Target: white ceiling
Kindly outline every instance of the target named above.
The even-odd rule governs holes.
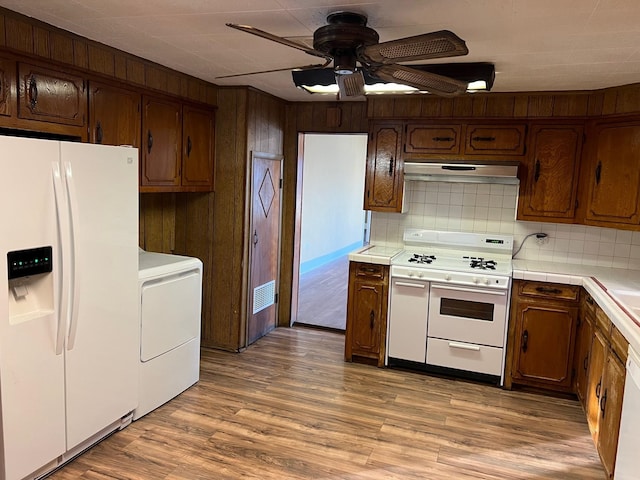
[[[291,48],[226,27],[225,22],[248,24],[282,37],[311,37],[314,30],[325,24],[327,13],[343,10],[365,13],[382,41],[444,29],[449,29],[465,40],[470,52],[468,56],[438,62],[493,62],[496,68],[496,79],[493,91],[533,91],[593,89],[640,82],[640,0],[634,0],[225,0],[0,0],[0,5],[86,37],[219,85],[250,85],[284,99],[296,101],[328,100],[296,89],[289,71],[222,79],[217,76],[319,63],[317,58]]]

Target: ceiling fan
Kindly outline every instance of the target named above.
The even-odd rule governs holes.
[[[229,27],[245,32],[300,50],[310,55],[323,59],[324,63],[298,67],[230,75],[217,78],[223,78],[288,70],[300,70],[327,69],[333,62],[333,69],[339,90],[339,98],[364,96],[365,81],[363,72],[369,76],[388,83],[403,84],[441,96],[453,96],[466,92],[467,83],[448,76],[441,75],[400,64],[402,62],[443,58],[466,55],[468,51],[464,41],[452,32],[445,30],[418,35],[380,43],[378,33],[367,25],[367,16],[357,13],[340,11],[329,14],[327,18],[327,25],[318,28],[313,35],[313,49],[302,43],[269,33],[251,26],[226,23]]]

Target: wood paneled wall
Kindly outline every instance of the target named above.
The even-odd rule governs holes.
[[[74,34],[4,8],[0,7],[0,48],[14,52],[39,57],[45,60],[69,66],[101,76],[211,105],[217,105],[217,86],[199,79]]]

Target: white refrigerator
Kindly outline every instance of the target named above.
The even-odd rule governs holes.
[[[0,411],[0,480],[15,480],[35,477],[54,468],[116,429],[130,423],[130,413],[137,407],[139,334],[137,286],[138,268],[138,152],[132,148],[0,136],[1,179],[0,194]]]

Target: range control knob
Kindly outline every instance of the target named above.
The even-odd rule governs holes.
[[[414,275],[415,274],[411,271],[409,271],[408,274],[409,277],[413,277]]]
[[[444,277],[444,278],[446,281],[450,281],[451,279],[451,275],[447,274]]]
[[[423,278],[423,276],[424,276],[422,272],[419,272],[418,274],[418,278]]]
[[[484,284],[487,285],[491,284],[490,283],[490,280],[487,278],[484,279]]]
[[[472,280],[474,284],[478,284],[479,280],[477,277],[473,277]]]

